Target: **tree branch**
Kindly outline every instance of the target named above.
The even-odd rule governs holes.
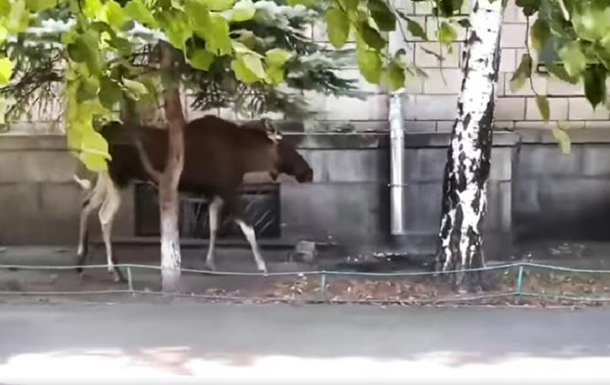
[[[165,115],[168,125],[168,135],[167,160],[163,174],[172,188],[177,188],[184,165],[184,129],[187,124],[183,111],[177,79],[175,78],[174,57],[174,52],[172,47],[166,42],[160,42],[160,63],[165,82],[165,88],[163,92],[163,102],[165,111]]]

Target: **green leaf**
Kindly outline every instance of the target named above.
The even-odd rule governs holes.
[[[548,24],[544,19],[538,18],[531,27],[530,34],[532,45],[536,50],[541,50],[547,41],[551,36],[551,32],[550,28]]]
[[[178,49],[183,50],[185,42],[192,37],[192,30],[189,25],[187,17],[184,13],[176,11],[172,14],[165,15],[164,26],[165,32],[171,45]],[[214,28],[213,24],[208,26],[210,29]]]
[[[203,24],[203,30],[205,30],[204,37],[206,41],[206,49],[209,51],[218,55],[229,55],[232,51],[232,44],[229,33],[229,26],[226,20],[220,14],[210,14],[207,25]]]
[[[146,6],[142,0],[130,0],[125,7],[124,11],[126,15],[144,25],[154,28],[156,28],[157,24],[158,24],[152,13]]]
[[[3,25],[0,25],[0,44],[4,43],[8,38],[9,32]]]
[[[606,80],[607,74],[606,70],[603,66],[598,65],[587,68],[584,74],[584,78],[585,94],[587,99],[595,110],[598,104],[605,102],[607,97],[606,88]]]
[[[269,79],[270,83],[274,85],[278,85],[282,83],[284,80],[284,72],[285,72],[283,67],[272,66],[267,69],[267,78]]]
[[[286,50],[279,48],[274,48],[267,51],[265,54],[268,65],[281,67],[292,57],[292,53]]]
[[[573,84],[579,83],[577,78],[570,77],[570,76],[567,72],[563,66],[553,63],[546,63],[545,65],[549,72],[560,80]]]
[[[454,16],[455,12],[461,10],[463,4],[463,0],[435,0],[435,6],[433,12],[435,16],[439,16],[439,10],[440,12],[440,16],[445,17],[449,17]]]
[[[551,130],[560,147],[563,154],[569,154],[571,151],[571,140],[569,135],[564,128],[562,128],[559,124],[558,127]]]
[[[348,16],[341,9],[333,7],[329,9],[326,13],[327,32],[330,43],[337,49],[342,48],[345,44],[347,42],[350,30],[350,22]]]
[[[344,7],[348,10],[355,10],[357,9],[359,4],[360,4],[360,0],[343,0]]]
[[[380,31],[394,31],[396,27],[396,17],[384,0],[369,0],[367,4],[371,14],[371,16],[377,25]]]
[[[360,34],[365,43],[371,48],[378,50],[384,49],[387,43],[386,41],[377,30],[373,28],[365,22],[361,22],[359,30]]]
[[[10,0],[0,0],[0,15],[8,15],[11,9],[11,4]]]
[[[239,0],[233,7],[230,18],[231,22],[241,22],[251,20],[254,16],[256,12],[256,8],[251,0]]]
[[[13,72],[14,66],[13,62],[9,59],[0,57],[0,86],[2,86],[7,85],[10,80]]]
[[[583,2],[576,7],[577,11],[572,12],[572,19],[571,19],[574,30],[579,38],[585,40],[592,42],[603,39],[605,37],[610,33],[610,3],[603,1]]]
[[[244,54],[241,59],[247,68],[256,76],[260,79],[264,79],[266,77],[266,73],[263,64],[262,60],[258,57],[254,55],[248,54]]]
[[[112,110],[116,104],[122,99],[123,95],[122,89],[118,83],[112,79],[105,77],[100,81],[99,100],[103,107],[109,110]]]
[[[189,63],[191,67],[199,70],[208,71],[215,59],[215,55],[206,50],[198,49],[193,51],[189,57]]]
[[[105,8],[106,16],[108,24],[112,26],[116,30],[120,30],[127,20],[127,16],[124,11],[120,4],[113,0],[111,0],[105,3]]]
[[[458,19],[458,23],[462,28],[467,29],[471,28],[472,27],[470,22],[468,18],[463,18],[459,20]]]
[[[364,49],[357,49],[357,56],[358,66],[362,74],[366,81],[370,83],[379,84],[382,72],[382,61],[379,53],[375,51]]]
[[[122,83],[125,88],[134,100],[139,100],[140,96],[148,93],[148,90],[144,84],[138,81],[123,78]]]
[[[108,150],[108,142],[97,132],[92,127],[81,131],[81,138],[79,158],[90,171],[97,172],[105,171],[107,168],[107,161],[110,157]]]
[[[100,84],[96,77],[88,77],[81,79],[78,89],[77,94],[77,101],[82,102],[96,98],[97,98],[97,94],[99,89]]]
[[[81,0],[80,3],[82,12],[84,16],[90,19],[97,19],[99,14],[103,11],[103,6],[101,0]]]
[[[576,41],[572,41],[561,48],[558,53],[565,66],[566,72],[572,77],[577,77],[582,74],[586,67],[587,63],[586,57],[580,48],[580,44]]]
[[[602,44],[596,43],[593,48],[594,52],[596,56],[605,67],[608,70],[610,70],[610,44],[607,46],[603,46],[601,45]]]
[[[224,11],[232,9],[234,4],[235,4],[235,0],[205,0],[204,2],[210,10],[215,11]],[[197,1],[199,0],[194,0]]]
[[[548,122],[550,118],[550,107],[548,99],[546,96],[539,95],[537,96],[536,97],[536,103],[541,116],[543,120],[543,121]]]
[[[34,12],[39,12],[55,7],[57,4],[57,0],[26,0],[27,9]]]
[[[406,18],[407,24],[407,28],[413,37],[421,38],[425,41],[429,40],[428,39],[427,35],[423,27],[417,22],[412,19],[408,18]]]
[[[12,5],[9,13],[4,22],[4,26],[9,32],[16,33],[24,31],[28,28],[29,22],[29,13],[27,9],[25,0],[16,0]]]
[[[516,5],[521,8],[523,8],[523,12],[525,16],[531,16],[537,12],[540,8],[541,2],[541,0],[516,0]]]
[[[450,24],[446,22],[442,22],[439,29],[437,33],[438,34],[438,38],[440,42],[446,45],[448,45],[453,42],[457,39],[457,33],[455,29]]]
[[[511,92],[515,92],[522,88],[526,81],[531,77],[532,71],[532,57],[528,54],[523,54],[521,61],[517,69],[511,78],[510,82],[510,86]]]
[[[234,59],[231,63],[231,67],[235,74],[238,80],[246,84],[254,83],[260,80],[252,71],[250,71],[247,67],[241,57],[238,59]]]
[[[387,80],[391,90],[394,91],[398,90],[404,87],[406,79],[404,69],[402,68],[394,62],[391,62],[387,69]]]
[[[231,45],[232,43],[232,47],[236,54],[251,54],[257,56],[263,60],[264,56],[259,54],[246,46],[246,45],[238,41],[232,40]]]

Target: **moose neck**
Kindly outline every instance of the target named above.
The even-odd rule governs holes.
[[[254,140],[244,146],[245,150],[243,153],[243,158],[244,172],[256,172],[276,170],[279,159],[277,148],[277,145],[266,138],[262,139]]]

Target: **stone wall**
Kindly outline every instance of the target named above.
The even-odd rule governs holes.
[[[608,219],[610,215],[610,135],[603,131],[591,133],[596,135],[583,135],[585,131],[581,135],[573,134],[572,139],[573,143],[571,153],[566,155],[560,152],[550,135],[534,137],[525,134],[518,159],[514,184],[513,217],[514,234],[517,241],[536,239],[541,240],[581,240],[606,241],[610,240],[610,231],[608,227]]]
[[[449,135],[409,134],[406,139],[406,178],[408,184],[405,195],[407,230],[406,236],[395,239],[389,235],[389,154],[387,134],[326,134],[312,135],[292,134],[285,137],[295,143],[315,171],[314,183],[304,185],[285,183],[280,190],[282,241],[290,243],[303,239],[337,243],[346,253],[365,252],[398,248],[415,253],[429,253],[433,250],[439,222],[442,175]],[[78,230],[78,212],[83,194],[71,178],[79,166],[75,160],[65,149],[65,138],[61,136],[11,136],[2,136],[0,143],[0,204],[4,211],[0,219],[0,244],[34,245],[47,244],[76,244]],[[490,204],[489,215],[486,225],[489,245],[495,250],[507,251],[511,241],[511,221],[512,167],[516,141],[514,135],[499,132],[495,135],[494,160],[489,190]],[[114,230],[115,239],[135,236],[135,228],[133,188],[122,193],[123,201]],[[91,216],[92,237],[100,235],[96,216]]]

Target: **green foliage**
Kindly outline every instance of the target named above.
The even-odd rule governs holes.
[[[536,95],[536,103],[539,111],[544,122],[548,122],[550,118],[550,107],[549,102],[547,97],[545,96],[538,95],[537,97]]]
[[[606,82],[606,69],[600,65],[595,65],[586,69],[584,76],[585,96],[594,108],[596,108],[598,104],[605,102],[607,97]]]
[[[417,22],[410,18],[406,17],[405,18],[405,19],[407,23],[407,28],[410,33],[415,37],[420,38],[425,41],[429,40],[428,39],[427,35],[423,27]]]
[[[285,80],[285,65],[293,54],[285,49],[267,50],[267,55],[261,55],[237,41],[238,37],[231,34],[231,26],[246,23],[254,18],[258,11],[252,0],[192,0],[157,2],[138,0],[84,0],[71,2],[67,9],[63,0],[31,0],[1,1],[1,44],[10,35],[21,37],[29,25],[30,12],[49,11],[58,15],[61,9],[69,11],[65,15],[76,22],[53,43],[60,45],[68,71],[64,75],[67,101],[66,118],[69,146],[90,170],[98,171],[105,169],[108,157],[106,144],[95,128],[98,124],[111,119],[113,110],[125,97],[136,101],[147,100],[158,91],[150,89],[155,82],[144,81],[146,77],[160,77],[151,61],[152,67],[133,65],[138,46],[130,32],[136,22],[167,37],[172,46],[183,51],[186,62],[195,70],[208,71],[219,58],[229,58],[233,64],[224,68],[234,69],[236,78],[247,84],[266,83],[277,85]],[[13,68],[16,62],[28,62],[27,57],[18,54],[11,58],[0,56],[0,86],[7,86],[1,90],[4,95],[13,90],[18,97],[26,80],[24,73],[36,73],[31,69],[19,68],[19,86],[8,85],[14,74]],[[22,48],[15,46],[13,52],[26,52]],[[31,96],[20,96],[22,102]],[[150,43],[157,44],[154,36]],[[47,81],[58,81],[54,78]]]
[[[553,128],[552,132],[559,145],[561,150],[563,154],[569,154],[571,151],[571,140],[569,135],[567,131],[568,127],[560,124],[559,123],[557,128]]]
[[[574,77],[579,77],[584,71],[587,65],[587,59],[585,55],[581,49],[579,42],[575,41],[571,41],[559,49],[558,54],[562,61],[569,76]]]
[[[0,85],[7,85],[12,75],[14,65],[13,65],[12,61],[7,58],[0,58]]]
[[[397,19],[395,15],[384,0],[369,0],[368,5],[370,12],[371,16],[375,22],[379,30],[387,32],[396,30],[396,23]]]
[[[444,21],[441,24],[439,29],[437,33],[438,33],[438,37],[440,42],[444,44],[448,45],[455,41],[457,38],[457,33],[455,29],[448,23]]]
[[[350,22],[346,13],[338,7],[334,7],[329,9],[326,15],[326,20],[329,40],[334,47],[338,49],[343,47],[348,40],[350,29]]]
[[[543,19],[537,19],[534,23],[531,28],[530,35],[533,48],[540,51],[551,36],[550,28],[547,21]]]
[[[544,63],[552,75],[561,80],[573,84],[583,83],[586,98],[594,108],[605,103],[608,96],[606,86],[606,81],[610,72],[610,2],[606,0],[517,0],[517,5],[523,8],[524,14],[529,16],[537,14],[537,19],[532,28],[531,35],[532,47],[539,52],[551,38],[560,63]],[[565,129],[557,128],[553,132],[564,152],[569,152],[569,136]],[[516,83],[522,83],[524,75],[531,76],[531,72],[526,71],[520,66],[513,77]],[[541,114],[544,107],[542,103]],[[537,100],[542,100],[540,96]]]
[[[523,54],[520,64],[511,78],[510,83],[510,88],[512,92],[515,92],[522,88],[526,81],[531,77],[532,69],[532,57],[528,54]]]

